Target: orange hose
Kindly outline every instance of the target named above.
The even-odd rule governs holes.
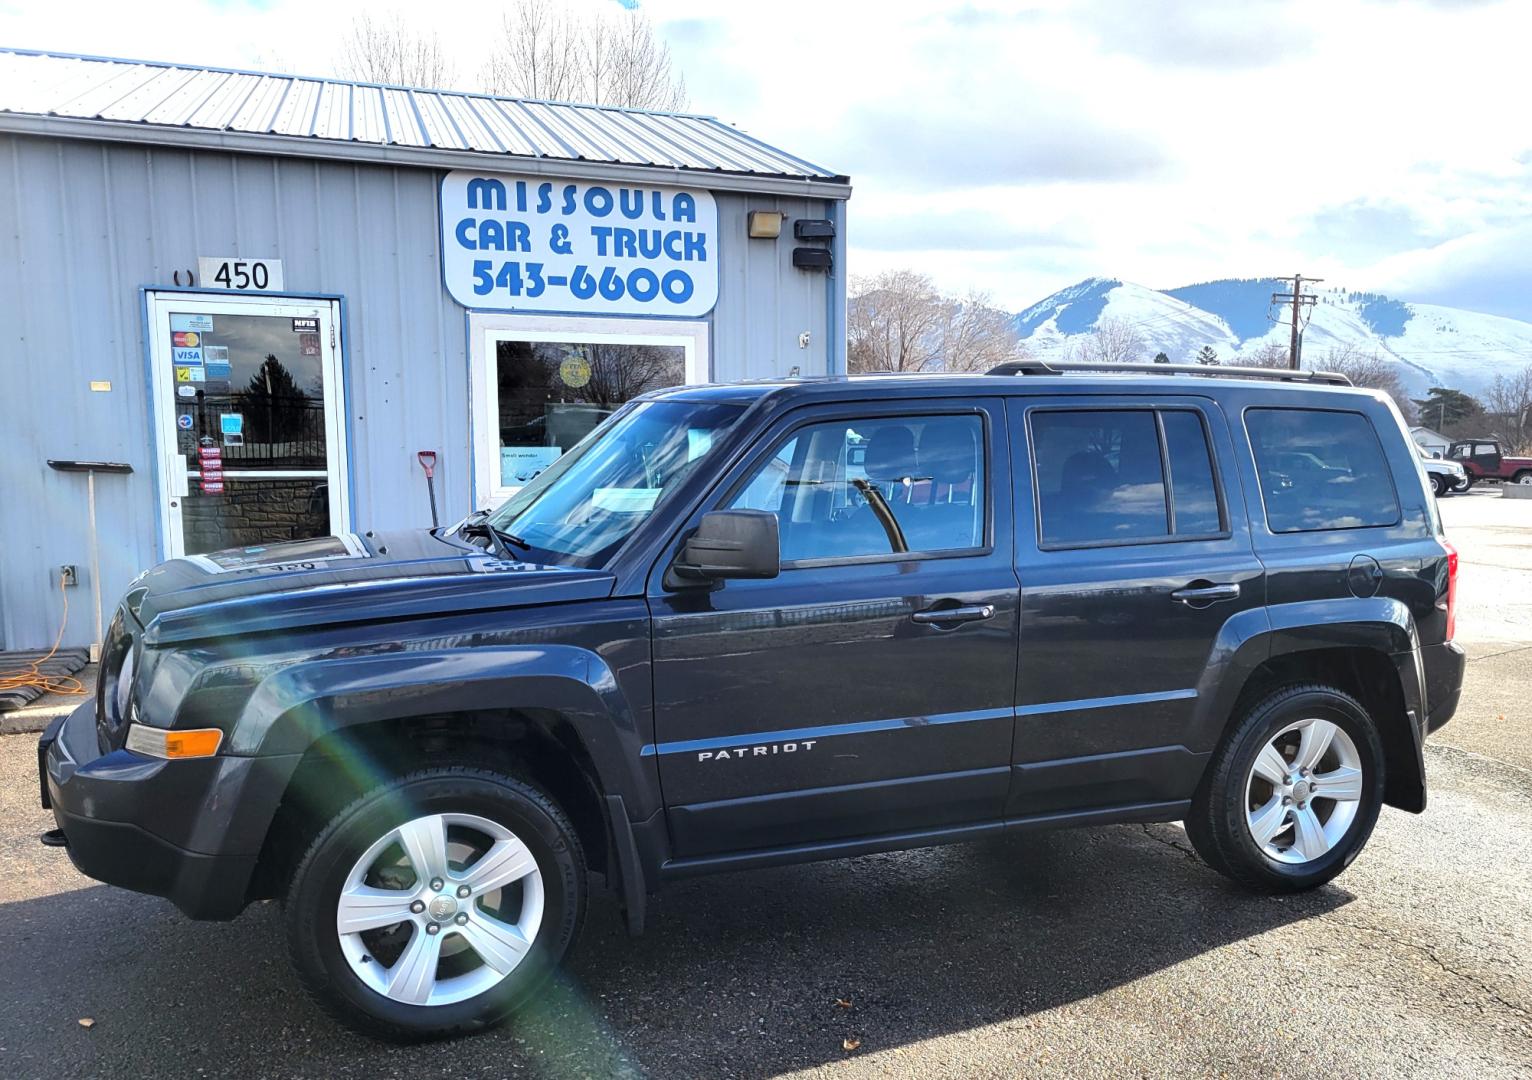
[[[61,577],[60,584],[63,608],[62,621],[52,646],[46,655],[28,663],[25,667],[0,672],[0,692],[31,687],[37,688],[46,693],[73,695],[82,695],[87,692],[81,680],[72,676],[62,676],[46,675],[40,671],[40,666],[52,658],[58,650],[67,627],[69,606],[67,589]]]

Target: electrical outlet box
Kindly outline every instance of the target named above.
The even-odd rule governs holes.
[[[79,585],[77,567],[73,564],[63,564],[59,567],[59,571],[63,586],[68,587],[74,587]]]

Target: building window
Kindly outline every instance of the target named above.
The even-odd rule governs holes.
[[[707,324],[651,320],[590,319],[501,315],[474,315],[474,352],[476,495],[478,507],[497,505],[549,466],[627,402],[651,390],[708,380]]]

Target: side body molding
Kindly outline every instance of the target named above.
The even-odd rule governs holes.
[[[658,783],[653,760],[640,756],[648,728],[647,704],[630,702],[611,667],[595,652],[573,645],[519,644],[400,652],[305,661],[283,669],[265,679],[247,701],[235,729],[228,752],[245,755],[300,755],[322,737],[359,725],[437,713],[531,709],[556,711],[572,725],[606,793],[622,795],[630,813],[648,815],[659,808]]]

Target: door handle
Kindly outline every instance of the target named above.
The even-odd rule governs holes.
[[[995,613],[994,605],[984,604],[945,608],[930,608],[911,614],[912,621],[922,624],[953,624],[991,619]]]
[[[1193,583],[1186,587],[1170,592],[1170,598],[1174,601],[1191,606],[1210,604],[1221,601],[1237,599],[1242,591],[1238,583],[1214,584],[1205,584]]]

